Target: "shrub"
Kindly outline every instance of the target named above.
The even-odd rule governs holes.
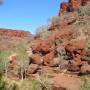
[[[53,33],[50,31],[47,31],[43,32],[43,34],[41,36],[42,39],[48,39],[48,37]]]
[[[59,45],[63,42],[62,41],[58,39],[54,39],[56,40],[54,41],[55,45]]]
[[[9,90],[8,85],[8,83],[6,83],[2,74],[0,72],[0,90]]]
[[[47,75],[43,75],[39,76],[38,80],[40,84],[42,89],[40,90],[52,90],[52,85],[53,83]]]
[[[84,82],[81,86],[82,90],[90,90],[90,76],[85,76],[83,77],[84,81]]]
[[[43,25],[41,26],[38,28],[37,28],[36,32],[36,36],[40,36],[42,34],[44,34],[42,33],[48,30],[48,26]]]
[[[61,17],[59,16],[53,16],[51,20],[49,21],[53,24],[57,24],[61,21]]]
[[[18,56],[18,59],[19,61],[18,61],[18,65],[19,67],[18,67],[20,71],[21,79],[23,80],[24,78],[26,78],[26,67],[27,67],[27,65],[29,64],[29,58],[28,58],[28,54],[27,54],[27,44],[25,42],[21,42],[17,45],[17,47],[16,47],[16,52]],[[25,73],[25,74],[24,74]],[[25,75],[25,76],[24,76]]]
[[[89,2],[86,6],[82,6],[79,11],[78,14],[80,16],[86,16],[84,15],[90,16],[90,4]]]
[[[4,51],[0,52],[0,73],[3,73],[4,75],[4,70],[7,77],[7,68],[8,62],[8,58],[11,53],[10,51]]]
[[[61,61],[62,60],[66,60],[68,57],[66,54],[65,48],[63,47],[58,47],[56,50],[57,54]]]

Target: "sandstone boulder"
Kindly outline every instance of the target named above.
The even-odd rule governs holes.
[[[68,71],[75,72],[80,71],[80,68],[78,67],[76,62],[74,61],[69,61],[68,66]]]
[[[90,74],[90,65],[86,63],[81,67],[81,71],[79,71],[83,74]]]
[[[30,56],[30,62],[36,64],[41,65],[43,63],[43,59],[41,55],[39,54],[34,54]]]
[[[54,51],[51,52],[47,54],[43,57],[44,63],[44,65],[51,66],[52,66],[52,63],[54,59],[55,55]]]
[[[38,70],[39,66],[36,64],[30,64],[27,70],[27,75],[32,74],[33,74]]]
[[[48,39],[49,40],[43,40],[39,41],[36,45],[30,46],[32,47],[32,51],[35,53],[39,53],[46,54],[50,52],[53,45],[52,41]]]

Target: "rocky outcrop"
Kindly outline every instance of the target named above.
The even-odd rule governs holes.
[[[67,2],[62,3],[60,9],[59,16],[57,17],[56,18],[57,21],[56,22],[52,22],[51,25],[47,31],[49,31],[53,33],[46,39],[45,40],[40,37],[41,35],[37,38],[35,38],[37,42],[29,47],[32,49],[33,56],[32,54],[30,57],[33,62],[31,62],[36,64],[43,65],[50,67],[58,67],[63,70],[67,70],[71,72],[86,72],[90,68],[85,66],[85,63],[88,63],[88,67],[90,64],[90,60],[89,62],[90,55],[90,51],[89,51],[86,49],[87,45],[87,41],[89,37],[88,34],[86,37],[85,33],[86,29],[84,29],[82,25],[82,27],[74,26],[81,20],[82,22],[82,17],[77,15],[80,13],[78,11],[81,6],[87,5],[87,2],[90,0],[69,0],[69,2],[65,3]],[[83,19],[87,20],[85,16]],[[82,71],[82,68],[84,68],[84,71]],[[57,19],[58,17],[58,21]],[[77,28],[77,32],[76,30]],[[42,60],[42,64],[41,62]],[[68,13],[65,13],[66,12]]]
[[[37,64],[33,64],[29,65],[26,72],[27,74],[28,75],[36,73],[39,67]]]
[[[21,42],[23,42],[23,40],[28,43],[32,42],[30,41],[33,40],[33,36],[30,32],[19,30],[5,29],[0,29],[0,51],[7,50],[9,50],[15,48],[17,45],[18,44]]]
[[[21,37],[22,38],[27,37],[31,35],[31,33],[26,31],[18,30],[5,29],[0,29],[0,36],[4,36],[13,37]]]
[[[69,0],[69,2],[63,2],[60,7],[59,16],[64,14],[64,12],[70,12],[77,11],[78,10],[80,6],[82,6],[86,5],[87,1],[90,1],[88,0]]]

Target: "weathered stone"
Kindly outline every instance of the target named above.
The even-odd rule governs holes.
[[[89,0],[70,0],[67,2],[63,2],[60,7],[59,16],[64,14],[64,12],[71,12],[78,11],[80,6],[82,6],[86,5]]]
[[[60,60],[60,62],[59,67],[61,71],[63,70],[67,70],[68,68],[68,61],[66,60]]]
[[[60,63],[60,59],[59,58],[55,58],[50,62],[50,66],[55,67],[59,66]]]
[[[54,51],[51,52],[47,54],[43,57],[44,63],[44,65],[51,66],[52,66],[52,63],[54,59],[55,55]]]
[[[86,63],[81,67],[80,73],[81,72],[83,74],[90,74],[90,65]]]
[[[43,59],[41,55],[39,54],[34,54],[30,56],[30,62],[36,64],[41,65],[43,63]]]
[[[34,53],[38,53],[45,54],[49,53],[52,49],[53,47],[52,48],[53,44],[54,43],[50,40],[52,39],[49,40],[50,39],[47,40],[42,40],[39,42],[34,46],[32,46],[32,49]]]
[[[27,75],[36,73],[37,69],[38,71],[39,66],[36,64],[30,64],[27,69]]]
[[[30,32],[29,32],[18,30],[5,29],[0,29],[0,35],[4,36],[2,35],[6,36],[13,37],[22,37],[20,38],[31,36]]]
[[[68,71],[75,72],[79,71],[81,69],[76,65],[78,64],[74,61],[70,61],[68,64]]]

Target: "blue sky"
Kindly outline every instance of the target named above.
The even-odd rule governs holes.
[[[56,16],[58,14],[60,3],[63,1],[68,1],[66,0],[5,0],[4,4],[0,6],[0,28],[5,28],[16,29],[30,31],[31,33],[35,33],[37,28],[40,26],[45,25],[47,24],[48,20],[49,19],[53,16]]]

